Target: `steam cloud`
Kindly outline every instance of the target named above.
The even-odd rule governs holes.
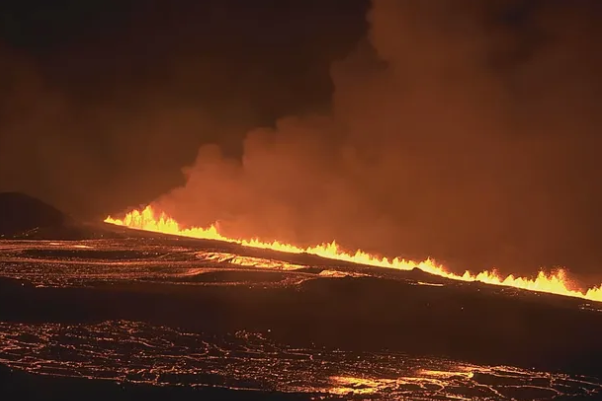
[[[373,0],[368,17],[370,28],[367,36],[349,56],[331,66],[334,89],[330,113],[281,117],[273,127],[257,128],[245,135],[242,158],[226,156],[217,145],[202,145],[193,164],[185,169],[185,184],[158,198],[154,205],[189,226],[207,226],[218,220],[221,230],[229,236],[252,237],[308,245],[336,240],[346,248],[417,259],[431,256],[461,270],[468,267],[477,270],[497,266],[508,273],[529,267],[564,265],[585,271],[600,258],[597,232],[602,222],[599,158],[602,126],[602,71],[600,3],[585,0],[574,6],[562,1],[514,1],[441,0],[435,1]],[[177,142],[180,129],[225,130],[202,122],[190,123],[190,113],[180,123],[166,129]],[[162,135],[157,143],[168,144],[171,135]],[[163,124],[171,119],[167,112]]]

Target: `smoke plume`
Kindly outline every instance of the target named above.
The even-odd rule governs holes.
[[[596,208],[602,201],[598,163],[602,122],[602,57],[599,51],[600,25],[596,23],[601,8],[593,1],[570,7],[564,2],[518,2],[374,0],[368,16],[370,27],[367,36],[348,57],[332,65],[331,76],[335,87],[330,114],[282,117],[274,126],[255,129],[246,134],[242,159],[226,157],[215,144],[201,147],[195,162],[184,170],[186,183],[156,201],[158,207],[187,225],[206,226],[217,221],[225,235],[279,240],[304,245],[336,240],[344,247],[413,258],[434,257],[459,268],[489,268],[496,265],[513,271],[522,266],[587,265],[599,243],[595,235],[602,219]]]
[[[596,0],[573,2],[561,0],[372,0],[365,23],[357,20],[367,5],[365,0],[332,1],[264,2],[264,8],[244,1],[169,2],[124,0],[94,3],[98,10],[82,6],[67,15],[79,28],[69,31],[67,19],[49,23],[53,15],[32,12],[30,36],[22,25],[0,23],[0,39],[13,47],[0,50],[0,190],[23,191],[46,200],[69,213],[98,218],[149,202],[188,226],[206,226],[217,221],[224,234],[308,245],[336,240],[345,248],[416,259],[431,256],[456,270],[500,268],[502,272],[528,274],[543,266],[567,266],[574,272],[598,274],[593,281],[599,285],[602,254],[598,232],[602,222],[602,175],[598,162],[602,139],[602,25],[602,3]]]

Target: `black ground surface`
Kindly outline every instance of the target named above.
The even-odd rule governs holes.
[[[139,321],[178,328],[190,332],[222,334],[245,330],[264,334],[274,341],[292,346],[337,349],[352,351],[393,351],[416,355],[436,355],[477,364],[519,366],[525,368],[602,377],[602,313],[583,309],[584,300],[513,290],[473,283],[458,283],[442,286],[414,285],[417,280],[429,276],[419,271],[404,272],[407,281],[377,277],[351,277],[308,280],[294,287],[287,286],[227,285],[205,286],[144,282],[101,282],[89,288],[68,287],[64,288],[36,287],[27,281],[10,278],[0,278],[0,321],[26,323],[91,323],[113,320]],[[0,394],[2,399],[76,400],[175,399],[308,399],[311,395],[228,390],[216,388],[176,388],[118,384],[114,382],[34,375],[0,366]],[[24,222],[3,222],[0,228],[13,234],[23,227],[35,233],[36,223],[47,222],[43,238],[52,237],[53,229],[62,237],[65,217],[49,209],[41,219]],[[102,226],[78,226],[84,238],[125,236],[124,229]],[[321,264],[320,259],[302,255],[288,257],[312,262],[309,274]],[[179,243],[206,246],[204,241],[183,240]],[[247,250],[251,254],[274,257],[270,252]],[[149,236],[154,241],[174,241],[166,236]],[[225,244],[219,245],[236,252],[236,245]],[[0,205],[8,203],[5,196],[0,198]],[[34,208],[45,209],[37,203]]]
[[[552,305],[542,297],[521,296],[517,297],[494,295],[461,286],[443,289],[439,287],[404,285],[398,282],[369,278],[343,278],[308,281],[295,290],[288,288],[250,288],[243,286],[189,286],[142,283],[102,285],[97,288],[38,288],[12,280],[0,280],[0,321],[29,322],[93,323],[112,319],[139,321],[177,327],[194,332],[224,333],[246,330],[269,333],[274,340],[296,346],[318,345],[349,350],[388,350],[420,355],[438,355],[483,364],[504,364],[575,373],[602,376],[602,315],[597,312],[576,309],[574,301],[568,300]]]
[[[234,390],[212,387],[193,388],[181,387],[158,387],[146,385],[123,384],[107,381],[48,376],[40,376],[9,369],[0,365],[0,393],[3,400],[81,400],[102,401],[113,400],[117,401],[134,400],[213,400],[220,401],[225,400],[256,401],[263,400],[270,401],[274,400],[293,401],[309,400],[312,396],[303,394],[289,394],[239,390]]]

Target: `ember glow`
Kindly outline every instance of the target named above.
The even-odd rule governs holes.
[[[266,242],[254,239],[229,238],[221,234],[215,224],[207,228],[192,227],[188,228],[182,228],[177,221],[163,213],[156,213],[150,205],[141,211],[136,210],[129,213],[122,219],[115,219],[109,216],[105,219],[106,223],[147,231],[193,238],[215,240],[236,243],[244,246],[290,253],[306,253],[330,259],[366,265],[403,270],[411,270],[416,267],[428,273],[451,279],[463,281],[478,281],[488,284],[512,287],[526,290],[544,292],[561,295],[582,298],[594,301],[602,302],[602,285],[584,290],[576,288],[572,285],[565,271],[561,269],[551,273],[540,271],[536,278],[516,277],[512,275],[505,277],[500,276],[496,271],[484,271],[474,275],[467,270],[463,275],[448,272],[445,267],[430,259],[418,262],[396,258],[392,259],[380,257],[358,250],[354,253],[343,251],[335,241],[325,244],[304,248],[276,241]]]

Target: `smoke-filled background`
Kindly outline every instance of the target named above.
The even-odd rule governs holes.
[[[13,5],[13,15],[2,22],[5,44],[1,63],[0,190],[25,190],[78,215],[94,217],[151,202],[186,225],[206,226],[217,221],[225,234],[309,245],[336,239],[343,247],[418,259],[431,256],[459,269],[468,267],[476,270],[498,266],[503,272],[534,272],[538,267],[564,265],[584,276],[602,278],[602,242],[598,232],[602,224],[599,156],[602,146],[602,4],[598,1],[486,1],[470,0],[276,1],[130,2],[67,2],[71,8],[36,13]]]

